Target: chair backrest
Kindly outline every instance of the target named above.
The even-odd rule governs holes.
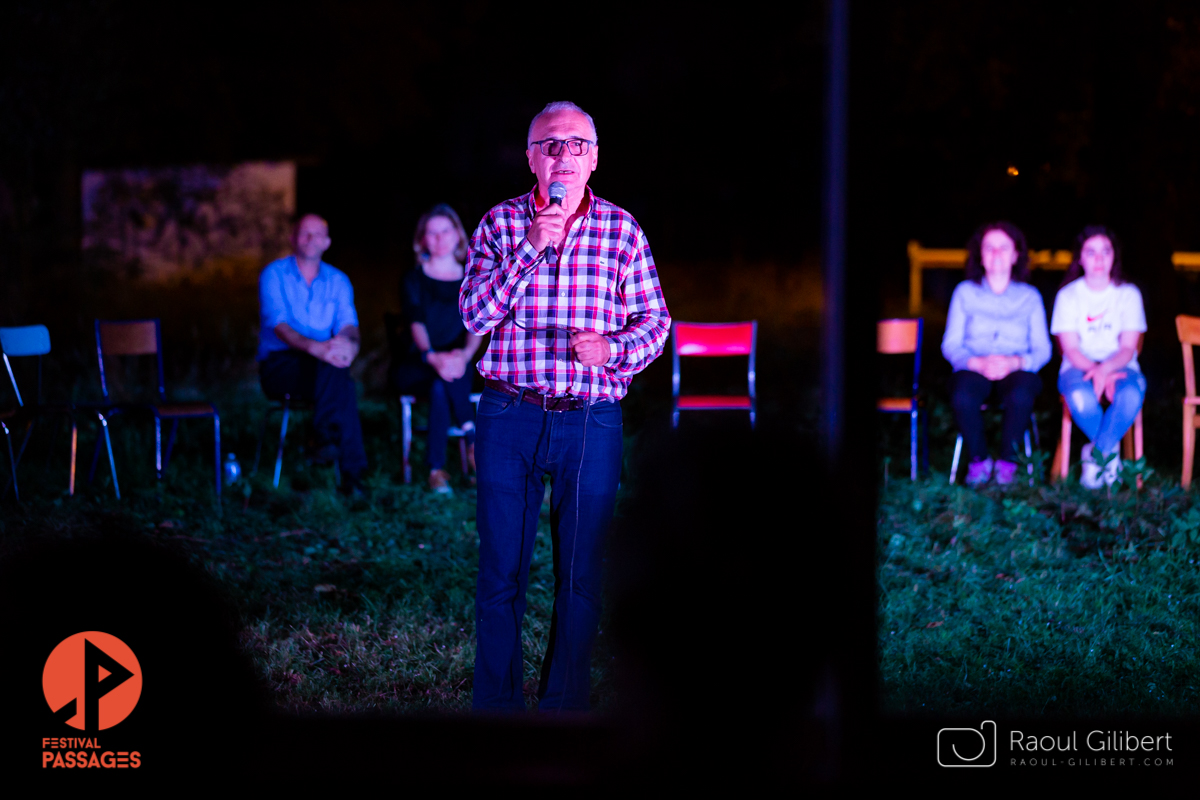
[[[1176,320],[1177,334],[1182,346],[1185,376],[1185,384],[1188,397],[1196,397],[1195,367],[1192,346],[1200,343],[1200,317],[1184,315],[1177,315]]]
[[[740,322],[720,323],[704,323],[673,321],[671,327],[673,363],[673,395],[677,397],[679,393],[681,356],[700,357],[748,356],[748,376],[749,396],[754,398],[756,377],[755,367],[757,320]]]
[[[157,388],[160,398],[165,397],[161,343],[160,321],[156,318],[150,319],[119,321],[95,319],[95,332],[102,391],[106,400],[109,395],[104,362],[104,356],[133,355],[155,355],[157,370]]]
[[[45,355],[51,351],[50,336],[47,328],[43,325],[33,325],[29,326],[0,328],[0,348],[6,355],[16,357]]]
[[[914,397],[918,392],[921,361],[921,351],[923,336],[923,318],[914,319],[894,319],[882,320],[877,323],[877,352],[881,354],[906,354],[910,353],[914,354],[913,388]]]
[[[0,328],[0,349],[8,376],[19,405],[23,406],[23,401],[9,360],[10,356],[15,357],[38,356],[38,394],[40,403],[41,391],[41,367],[40,356],[48,354],[51,349],[48,329],[42,324],[29,326]]]
[[[877,326],[877,352],[884,354],[894,354],[915,353],[919,349],[922,330],[922,319],[893,319],[878,321]]]

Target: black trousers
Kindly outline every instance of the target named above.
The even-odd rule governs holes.
[[[295,349],[274,352],[260,363],[260,380],[264,393],[272,399],[282,399],[283,395],[312,402],[314,406],[313,424],[319,440],[324,444],[332,444],[338,448],[338,462],[343,475],[357,478],[367,467],[362,431],[357,409],[356,386],[347,368],[338,368]]]
[[[1004,408],[1000,458],[1015,462],[1017,453],[1023,452],[1020,444],[1024,431],[1029,424],[1034,402],[1041,389],[1041,380],[1035,373],[1015,371],[999,381],[992,381],[980,374],[969,370],[960,370],[953,374],[950,385],[953,413],[963,437],[968,461],[986,458],[988,454],[981,407],[990,397],[995,397],[993,405],[1002,404]]]
[[[427,434],[427,459],[431,469],[442,469],[445,464],[446,450],[452,413],[459,426],[463,429],[468,443],[474,443],[475,407],[469,399],[475,370],[470,363],[464,375],[451,382],[444,381],[432,367],[425,363],[409,361],[394,365],[390,371],[390,378],[394,387],[402,394],[419,395],[429,393],[430,407]]]

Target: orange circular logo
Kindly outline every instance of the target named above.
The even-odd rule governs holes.
[[[43,691],[54,717],[72,727],[87,732],[95,732],[113,727],[125,719],[133,710],[139,699],[142,687],[142,676],[139,663],[132,650],[117,637],[98,631],[76,633],[56,645],[48,658],[43,671]]]

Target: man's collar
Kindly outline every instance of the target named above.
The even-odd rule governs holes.
[[[528,197],[528,208],[531,216],[535,216],[544,206],[538,206],[538,186],[535,184]],[[583,200],[585,207],[584,215],[589,215],[595,206],[594,200],[595,200],[589,185],[585,187],[585,192]]]
[[[328,271],[323,268],[328,265],[321,259],[319,259],[317,273],[313,280],[316,281],[321,279]],[[303,277],[303,276],[299,269],[298,259],[293,252],[289,257],[293,269],[298,276]]]

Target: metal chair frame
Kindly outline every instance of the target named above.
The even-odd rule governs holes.
[[[679,411],[748,410],[751,429],[756,425],[756,364],[757,320],[739,322],[709,323],[674,321],[671,327],[672,361],[672,428],[678,428]],[[680,357],[725,357],[729,356],[747,356],[747,395],[680,395]]]
[[[113,415],[130,411],[150,413],[154,417],[155,431],[155,463],[157,480],[161,480],[171,457],[179,419],[212,417],[214,425],[214,486],[217,499],[221,498],[222,465],[220,439],[220,417],[215,405],[201,402],[170,404],[166,401],[160,320],[155,318],[132,320],[106,320],[96,319],[94,324],[103,403],[93,408],[100,421],[108,451],[116,495],[120,497],[112,451],[107,415],[110,420]],[[105,355],[156,356],[158,403],[117,403],[110,400],[104,360]],[[172,423],[164,456],[162,444],[161,421],[168,418]],[[99,440],[97,440],[88,481],[93,478],[99,455]],[[147,339],[144,326],[140,331],[135,326],[153,325],[153,342]]]
[[[414,429],[412,423],[412,407],[417,399],[415,395],[400,395],[402,432],[403,473],[405,483],[411,483],[411,471],[410,455]],[[448,438],[458,438],[459,455],[462,473],[466,475],[468,471],[467,449],[465,437],[466,431],[458,426],[451,426],[448,430]],[[481,397],[481,393],[472,393],[469,397],[470,401],[477,406]],[[426,428],[418,428],[415,432],[423,432]]]
[[[12,481],[4,488],[5,495],[10,484],[19,502],[19,489],[16,472],[30,439],[37,417],[45,413],[63,413],[72,420],[72,443],[71,486],[73,490],[76,431],[72,410],[66,406],[49,406],[44,403],[42,388],[42,358],[51,352],[50,331],[43,325],[0,328],[0,353],[17,402],[17,408],[0,412],[0,428],[4,433],[7,441]],[[37,357],[37,389],[36,402],[27,405],[21,393],[9,357]],[[23,418],[26,422],[25,434],[15,456],[12,447],[10,423]]]
[[[918,478],[918,425],[920,404],[920,384],[921,354],[923,339],[923,318],[909,319],[892,319],[882,320],[877,323],[877,353],[888,355],[914,354],[912,392],[910,397],[881,398],[877,402],[877,411],[881,413],[902,413],[910,416],[910,479],[914,481]],[[928,420],[926,415],[924,430],[925,452],[922,467],[928,471]]]
[[[289,425],[291,411],[311,410],[312,406],[309,401],[294,398],[289,394],[284,394],[282,399],[274,401],[269,405],[264,415],[260,431],[253,468],[250,474],[255,476],[259,466],[263,441],[265,437],[270,415],[279,410],[282,414],[280,433],[274,470],[273,487],[278,488],[281,476],[284,448]]]
[[[1030,418],[1030,426],[1024,433],[1025,454],[1027,458],[1032,458],[1033,448],[1036,447],[1040,448],[1040,440],[1036,417],[1032,412]],[[956,483],[957,471],[960,460],[963,443],[961,431],[957,436],[954,454],[949,476],[949,484]],[[1029,485],[1033,485],[1033,466],[1031,462],[1028,467],[1028,471],[1031,476]],[[985,403],[980,406],[981,412],[990,410],[989,404]],[[999,405],[995,410],[999,411],[1003,410],[1003,406]]]

